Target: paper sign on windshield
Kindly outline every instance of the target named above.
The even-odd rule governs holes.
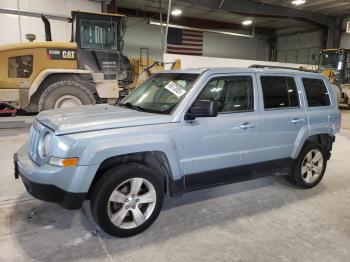
[[[186,93],[186,90],[184,88],[177,84],[173,82],[169,82],[166,86],[165,84],[165,88],[172,93],[178,97],[180,97]]]

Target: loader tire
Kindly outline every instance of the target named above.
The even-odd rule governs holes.
[[[93,94],[90,89],[81,82],[79,82],[68,80],[64,80],[53,83],[46,88],[41,95],[38,103],[39,111],[47,110],[57,108],[63,108],[79,106],[84,105],[95,104],[96,102]]]

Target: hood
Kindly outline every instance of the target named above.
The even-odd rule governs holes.
[[[41,112],[37,116],[37,120],[46,126],[54,130],[56,135],[100,130],[127,127],[148,125],[159,124],[172,122],[172,115],[166,115],[143,112],[117,106],[103,105],[90,105],[88,106],[83,106],[72,109],[73,108],[59,109],[55,109]]]

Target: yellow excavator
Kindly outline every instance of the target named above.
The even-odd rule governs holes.
[[[326,49],[320,51],[319,69],[319,73],[328,77],[337,96],[338,103],[350,105],[350,49]]]
[[[45,16],[41,16],[45,27],[45,42],[36,42],[33,34],[25,35],[30,42],[0,46],[0,109],[23,109],[28,112],[36,112],[49,109],[99,103],[116,103],[120,96],[125,96],[152,74],[164,69],[164,64],[148,57],[148,48],[141,49],[139,58],[128,58],[123,53],[124,42],[123,38],[126,28],[126,19],[125,15],[76,11],[72,11],[71,18],[67,21],[72,24],[71,42],[52,42],[50,22]],[[180,68],[180,60],[171,64],[171,68]],[[146,58],[143,56],[146,51]]]

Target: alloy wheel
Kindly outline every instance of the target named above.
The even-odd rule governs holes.
[[[151,215],[154,211],[157,199],[156,192],[154,187],[146,178],[134,177],[123,182],[114,189],[109,198],[108,203],[107,210],[110,221],[117,227],[123,229],[133,229],[143,224]]]
[[[319,178],[322,173],[324,164],[324,158],[322,153],[317,149],[313,149],[306,154],[302,162],[301,170],[302,178],[306,183],[310,184],[314,182]]]

